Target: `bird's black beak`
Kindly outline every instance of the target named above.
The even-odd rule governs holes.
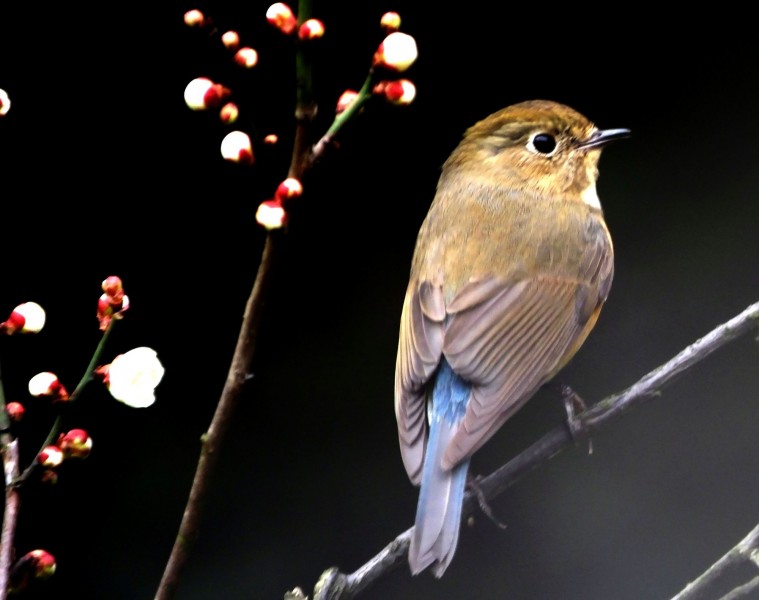
[[[621,129],[616,129],[596,130],[588,140],[580,143],[578,147],[587,149],[590,148],[600,147],[613,140],[628,138],[631,134],[630,129],[619,128]]]

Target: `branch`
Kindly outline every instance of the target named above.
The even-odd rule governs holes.
[[[672,598],[672,600],[697,600],[701,598],[706,598],[705,591],[721,578],[725,576],[727,572],[745,563],[752,565],[759,569],[759,524],[750,533],[695,580],[687,585],[682,591]],[[748,597],[747,594],[759,588],[759,576],[744,584],[735,589],[722,599]]]
[[[587,410],[570,418],[568,427],[564,424],[555,428],[510,461],[479,482],[479,493],[487,500],[499,495],[523,475],[534,469],[577,441],[586,438],[629,409],[659,395],[662,388],[684,372],[706,358],[713,352],[759,325],[759,301],[684,349],[665,364],[655,369],[625,390],[602,400]],[[354,597],[371,583],[404,562],[413,528],[402,533],[354,573],[344,574],[333,568],[324,572],[314,590],[314,600],[346,600]],[[478,504],[474,493],[467,492],[463,513],[464,518],[472,513]],[[756,528],[750,542],[756,556],[759,528]],[[739,546],[743,555],[748,544],[744,539]],[[681,596],[676,600],[692,600],[695,596]]]

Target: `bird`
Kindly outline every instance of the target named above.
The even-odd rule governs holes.
[[[442,167],[432,203],[418,233],[401,313],[395,373],[394,402],[401,458],[410,481],[420,487],[416,515],[408,553],[409,569],[414,576],[428,568],[439,579],[450,565],[458,543],[463,503],[472,455],[573,357],[593,328],[610,291],[614,270],[613,245],[596,189],[600,151],[609,141],[629,137],[630,129],[599,129],[582,114],[563,104],[548,100],[530,100],[507,106],[470,126]]]

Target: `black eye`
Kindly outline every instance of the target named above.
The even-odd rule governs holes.
[[[542,154],[550,155],[555,149],[557,145],[556,140],[552,135],[545,133],[538,133],[533,136],[531,140],[531,144],[536,151]]]

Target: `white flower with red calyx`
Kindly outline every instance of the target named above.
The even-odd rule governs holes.
[[[418,51],[415,39],[410,35],[396,31],[388,35],[379,46],[373,58],[373,66],[380,67],[397,72],[401,72],[407,70],[415,61],[418,55]]]
[[[280,183],[275,192],[275,200],[277,200],[283,204],[287,201],[301,196],[303,192],[303,187],[300,181],[295,178],[288,178]]]
[[[381,26],[385,31],[390,32],[394,32],[399,30],[401,23],[401,16],[396,12],[390,11],[383,14],[380,22]]]
[[[153,349],[146,347],[139,347],[118,356],[108,365],[99,367],[95,370],[95,374],[101,377],[113,397],[117,400],[134,408],[142,408],[151,406],[155,401],[155,389],[162,380],[165,370]]]
[[[9,317],[5,322],[0,323],[0,332],[9,335],[16,333],[38,333],[45,326],[46,316],[44,309],[38,304],[34,302],[27,302],[21,304],[14,308]]]
[[[104,293],[99,297],[96,316],[99,322],[99,326],[100,330],[105,331],[113,318],[119,319],[130,306],[129,298],[124,292],[122,281],[118,276],[109,276],[102,282],[101,287]]]
[[[236,31],[232,30],[227,30],[221,37],[222,44],[230,51],[235,51],[239,48],[240,40],[240,36]]]
[[[256,221],[269,231],[282,228],[287,223],[287,214],[281,202],[276,199],[263,201],[259,206],[256,213]]]
[[[252,68],[258,64],[258,54],[256,50],[251,47],[245,46],[236,51],[234,58],[235,63],[244,68]]]
[[[400,79],[399,80],[383,81],[379,82],[373,89],[374,94],[380,95],[390,102],[397,105],[408,105],[413,101],[416,95],[416,87],[409,79]]]
[[[69,400],[69,395],[66,389],[55,374],[51,372],[41,372],[31,378],[28,383],[28,390],[31,396],[36,397],[50,397],[54,402],[61,401],[65,401]]]
[[[11,102],[9,97],[6,91],[0,88],[0,117],[5,116],[9,111],[11,106]]]
[[[44,467],[49,468],[56,468],[63,462],[64,456],[63,452],[57,445],[48,445],[43,448],[36,457],[38,463]]]
[[[220,84],[216,83],[205,77],[199,77],[192,80],[186,87],[184,93],[184,98],[185,102],[190,109],[198,111],[220,106],[231,94],[231,90]]]
[[[284,34],[289,35],[293,33],[297,26],[297,20],[291,8],[286,3],[278,2],[273,4],[267,9],[266,16],[268,22],[273,26],[280,30]]]
[[[322,21],[318,19],[312,18],[301,24],[298,30],[298,38],[306,41],[319,39],[323,37],[325,32],[325,27]]]
[[[57,441],[57,445],[61,450],[65,458],[86,458],[90,454],[93,444],[92,439],[86,431],[82,429],[73,429],[64,434],[62,434]]]
[[[254,157],[252,145],[250,138],[245,132],[239,131],[232,131],[225,136],[222,141],[220,150],[223,158],[230,162],[240,163],[250,165],[254,163]]]

